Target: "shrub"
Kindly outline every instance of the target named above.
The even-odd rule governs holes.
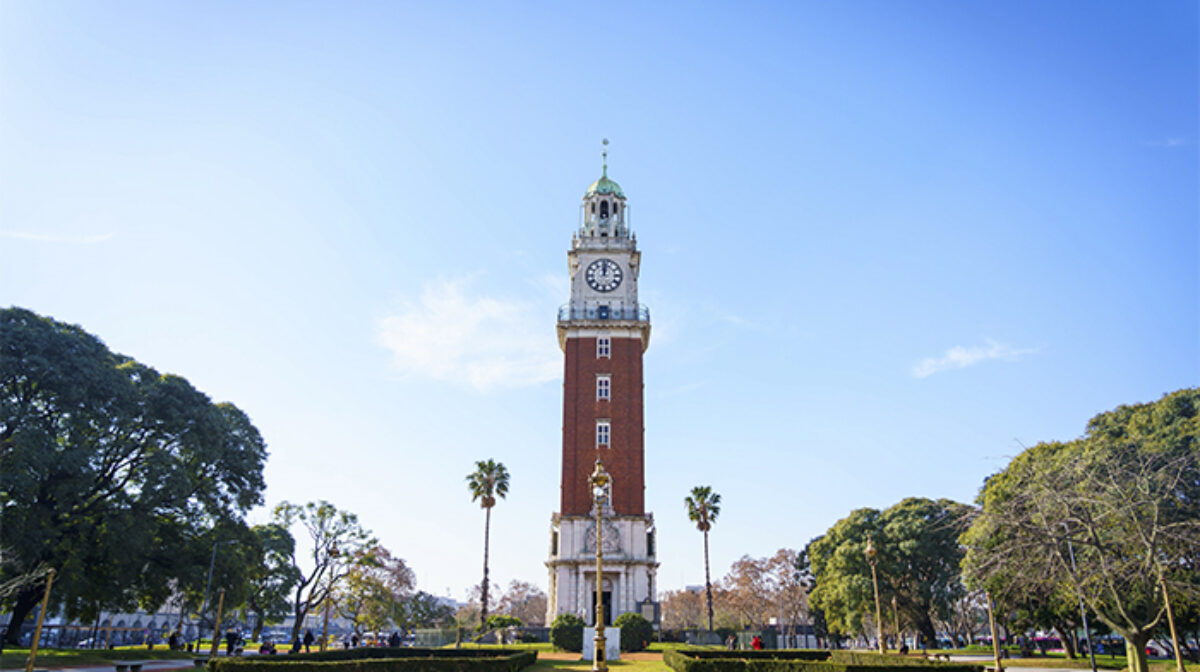
[[[464,649],[362,648],[283,656],[256,656],[244,658],[216,658],[208,662],[207,672],[515,672],[536,663],[536,652],[510,649]]]
[[[863,654],[853,662],[822,662],[822,658],[829,656],[829,651],[811,650],[717,651],[712,650],[684,649],[677,651],[665,650],[662,661],[676,672],[911,672],[914,666],[933,668],[930,672],[983,672],[980,665],[948,664],[925,662],[916,665],[900,661],[898,656],[882,656],[878,654]],[[839,652],[834,652],[835,660]]]
[[[517,617],[505,614],[492,614],[488,616],[486,623],[486,629],[497,629],[515,626],[522,626],[523,622]]]
[[[571,613],[563,613],[556,617],[551,626],[550,635],[551,641],[557,649],[574,652],[581,652],[583,648],[583,630],[585,623],[581,618]]]
[[[626,612],[617,617],[613,624],[616,627],[620,628],[620,650],[630,652],[635,652],[644,650],[653,638],[653,626],[640,614],[633,612]]]
[[[923,658],[870,652],[842,650],[832,652],[831,661],[848,665],[877,666],[928,666],[938,664]]]

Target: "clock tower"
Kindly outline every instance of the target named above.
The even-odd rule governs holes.
[[[644,508],[643,385],[642,355],[650,343],[649,311],[638,303],[637,286],[641,260],[636,238],[630,231],[628,205],[621,187],[607,176],[607,152],[605,148],[602,175],[584,193],[579,224],[567,255],[571,282],[570,301],[559,310],[557,326],[559,343],[565,357],[560,510],[552,516],[547,623],[561,613],[575,613],[594,626],[596,599],[602,600],[608,625],[622,612],[637,611],[655,600],[655,532],[653,518]],[[603,591],[596,596],[595,547],[595,512],[588,479],[597,458],[602,459],[612,477],[611,497],[602,510]]]

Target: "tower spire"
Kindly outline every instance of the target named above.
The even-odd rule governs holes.
[[[609,142],[607,138],[603,138],[602,143],[603,147],[602,152],[602,177],[605,178],[607,177],[607,146]]]

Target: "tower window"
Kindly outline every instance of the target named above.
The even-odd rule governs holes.
[[[607,218],[609,213],[609,205],[607,201],[602,201],[600,209],[600,216],[603,218]]]
[[[594,214],[596,211],[596,204],[593,202],[591,205],[591,212]]]
[[[602,420],[597,422],[596,429],[596,441],[597,447],[610,447],[610,422],[606,420]]]
[[[611,375],[603,375],[597,377],[596,394],[596,400],[609,400],[611,397]]]
[[[611,342],[609,337],[599,337],[597,340],[597,350],[596,354],[597,358],[610,358]]]

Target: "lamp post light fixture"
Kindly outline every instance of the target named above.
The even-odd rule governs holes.
[[[868,536],[866,548],[864,550],[864,554],[871,569],[872,575],[876,613],[877,636],[879,652],[882,654],[886,653],[885,645],[883,637],[881,609],[876,567],[877,561],[877,551],[870,536]]]
[[[607,473],[601,460],[597,458],[594,470],[589,479],[596,513],[596,551],[595,630],[592,672],[607,672],[608,668],[606,660],[606,640],[604,632],[604,609],[602,595],[602,559],[603,555],[602,516],[603,507],[608,503],[611,492],[611,476]]]
[[[328,640],[329,615],[332,598],[333,583],[332,576],[334,571],[331,562],[330,577],[331,577],[327,587],[327,592],[325,598],[324,623],[322,633],[322,638],[319,647],[319,651],[325,652]],[[336,541],[334,541],[329,551],[329,557],[335,561],[340,557],[341,553]]]

